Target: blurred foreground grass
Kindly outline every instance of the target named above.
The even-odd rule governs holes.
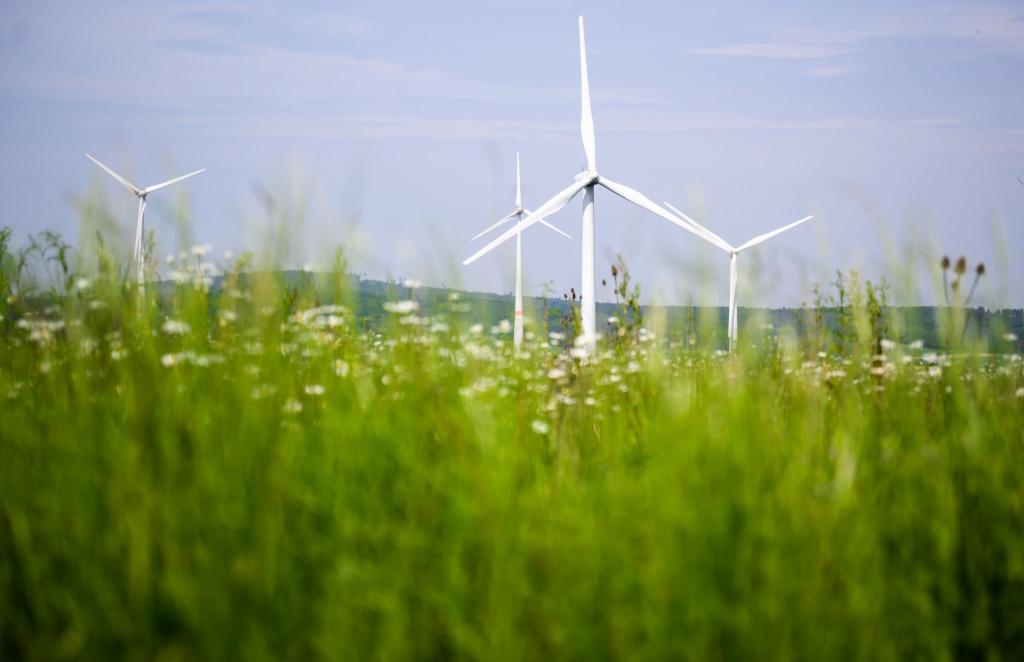
[[[5,659],[816,659],[1020,659],[1024,654],[1024,370],[1018,356],[958,350],[943,354],[882,338],[868,299],[849,302],[850,323],[837,342],[802,336],[746,343],[732,356],[662,337],[624,307],[596,356],[584,358],[560,332],[535,327],[522,351],[511,348],[509,327],[479,328],[456,296],[425,311],[412,300],[391,301],[382,331],[364,331],[340,266],[322,288],[286,287],[271,274],[243,278],[244,260],[231,264],[216,301],[208,293],[208,269],[199,255],[179,264],[174,292],[140,298],[109,262],[87,277],[65,273],[62,292],[41,309],[26,309],[8,295],[0,324],[0,651]]]

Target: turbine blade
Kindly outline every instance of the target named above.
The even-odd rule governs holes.
[[[683,219],[705,234],[705,239],[725,251],[730,252],[733,250],[732,246],[718,235],[706,227],[696,221],[675,207],[671,203],[665,202],[666,206]]]
[[[572,237],[562,230],[543,219],[542,218],[539,222],[543,225],[567,238],[572,239]]]
[[[736,252],[740,252],[756,245],[772,237],[799,225],[813,219],[812,215],[805,216],[806,217],[770,232],[757,236],[747,242],[736,248]]]
[[[128,181],[108,167],[87,153],[84,155],[108,173],[129,190],[138,196],[143,191]]]
[[[465,260],[462,264],[467,265],[473,262],[496,247],[545,217],[557,212],[565,206],[576,195],[589,184],[589,180],[584,179],[575,182],[558,193],[521,221],[473,255]]]
[[[592,114],[584,30],[584,19],[581,15],[578,20],[579,30],[582,102],[581,115],[581,133],[584,150],[586,154],[588,170],[592,172],[596,171],[596,144],[594,123]]]
[[[148,194],[155,191],[198,174],[205,172],[206,169],[204,168],[170,180],[166,181],[162,183],[147,187],[143,191],[144,194]]]
[[[516,187],[515,204],[516,208],[521,208],[522,206],[521,188],[520,169],[520,161],[519,154],[517,151],[516,156]]]
[[[1024,179],[1018,177],[1018,181],[1023,187],[1024,185]]]
[[[703,239],[707,239],[699,230],[670,213],[636,190],[608,179],[602,176],[597,182],[617,195],[636,205],[653,213]]]
[[[540,223],[570,239],[572,239],[572,237],[557,227],[551,224],[545,220],[541,218]],[[528,215],[534,213],[530,210],[525,208],[522,210]]]
[[[470,241],[473,241],[484,235],[515,217],[517,213],[516,211],[513,211],[486,229],[482,231],[472,238]]]

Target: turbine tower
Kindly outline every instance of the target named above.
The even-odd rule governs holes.
[[[737,258],[739,253],[757,245],[772,237],[811,220],[813,216],[809,215],[792,223],[767,233],[756,236],[745,243],[735,247],[707,228],[687,216],[669,203],[664,203],[682,218],[703,232],[703,238],[710,243],[720,248],[729,255],[730,265],[728,332],[730,350],[735,349],[738,326],[738,310],[736,298],[738,277]]]
[[[636,190],[599,175],[596,163],[596,147],[595,130],[591,108],[583,16],[578,21],[580,52],[581,82],[581,136],[587,163],[586,170],[577,175],[574,182],[522,219],[515,227],[511,228],[473,255],[465,260],[463,264],[467,265],[540,220],[560,210],[580,192],[584,192],[581,239],[581,315],[585,349],[592,351],[596,345],[595,220],[594,189],[599,185],[627,200],[698,236],[705,237],[700,231],[664,209]]]
[[[521,230],[516,235],[515,286],[515,303],[513,341],[516,347],[521,346],[523,335],[522,266],[522,249]],[[519,152],[516,153],[516,174],[515,205],[513,211],[494,224],[473,237],[471,241],[475,240],[495,229],[514,219],[519,223],[525,215],[533,213],[522,205]],[[541,218],[540,223],[560,234],[571,239],[569,235]]]
[[[144,242],[144,213],[146,205],[146,198],[150,193],[203,172],[206,169],[200,169],[179,177],[158,184],[143,188],[139,188],[90,155],[86,154],[89,159],[108,173],[126,188],[138,197],[139,203],[136,229],[132,260],[136,264],[137,276],[137,281],[140,288],[144,288],[145,251]]]

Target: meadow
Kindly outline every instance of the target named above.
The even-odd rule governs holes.
[[[757,334],[745,326],[736,353],[694,338],[689,329],[642,315],[626,272],[616,280],[618,311],[602,310],[603,339],[592,356],[575,346],[572,302],[545,318],[536,312],[522,348],[513,348],[508,321],[485,322],[457,291],[427,299],[405,286],[378,301],[356,297],[340,256],[332,272],[286,282],[279,273],[253,270],[245,257],[227,261],[214,291],[210,257],[202,247],[173,261],[170,282],[138,292],[111,256],[79,270],[53,242],[44,262],[53,272],[51,292],[27,297],[10,233],[0,249],[0,647],[4,659],[871,659],[1020,659],[1024,654],[1024,369],[1014,333],[972,334],[963,308],[941,308],[939,343],[916,342],[868,283],[846,280],[843,304],[826,325],[818,308],[805,310],[806,325]]]

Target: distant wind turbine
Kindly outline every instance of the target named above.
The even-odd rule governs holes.
[[[144,213],[146,205],[146,198],[150,193],[203,172],[206,169],[200,169],[179,177],[154,185],[144,188],[139,188],[90,155],[86,154],[89,159],[108,173],[126,188],[138,197],[139,202],[136,231],[132,259],[136,266],[137,274],[137,281],[140,288],[144,288],[145,253],[144,240]]]
[[[515,302],[513,339],[515,347],[521,346],[523,335],[522,266],[522,252],[521,229],[516,234],[515,289]],[[533,213],[522,206],[519,152],[516,153],[516,176],[515,205],[513,211],[494,224],[473,237],[471,242],[514,219],[517,221],[517,228],[524,215]],[[553,231],[571,239],[569,235],[543,219],[538,221]]]
[[[1024,179],[1017,177],[1018,181],[1023,187],[1024,185]]]
[[[586,169],[576,176],[574,183],[558,193],[496,239],[464,261],[466,266],[540,220],[560,210],[581,191],[584,191],[581,240],[581,307],[582,329],[586,348],[592,351],[596,344],[596,305],[594,214],[594,188],[600,185],[630,202],[657,215],[682,228],[703,238],[701,232],[662,208],[638,191],[600,176],[597,171],[595,130],[591,107],[583,19],[581,15],[578,20],[580,52],[582,109],[581,114],[581,136],[587,162]]]
[[[813,216],[809,215],[792,223],[767,233],[756,236],[745,243],[735,247],[707,228],[687,216],[669,203],[665,202],[669,208],[702,232],[705,240],[720,248],[729,254],[730,268],[728,329],[729,344],[731,350],[735,348],[738,326],[738,310],[736,297],[738,276],[737,259],[739,253],[763,242],[772,237],[811,220]]]

